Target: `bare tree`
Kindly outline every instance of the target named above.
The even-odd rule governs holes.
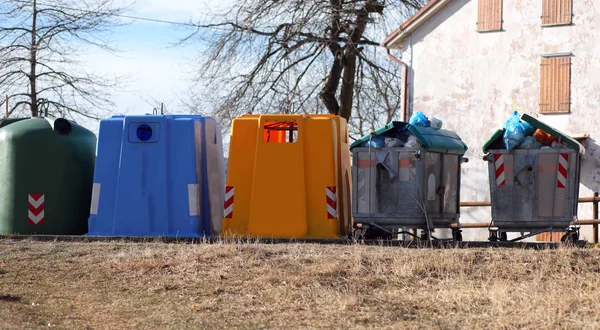
[[[228,13],[210,18],[215,23],[201,26],[183,42],[193,42],[197,40],[208,45],[207,51],[199,57],[198,80],[193,92],[196,102],[191,102],[197,107],[213,107],[214,115],[225,123],[242,113],[304,112],[331,113],[350,119],[357,106],[365,106],[360,118],[380,101],[393,114],[399,104],[393,97],[398,96],[392,93],[382,96],[372,93],[400,91],[398,68],[390,69],[389,60],[375,56],[381,51],[380,40],[424,4],[427,0],[322,0],[300,1],[258,0],[239,0]]]
[[[349,125],[349,134],[355,139],[386,124],[392,120],[397,119],[402,105],[402,88],[401,67],[395,63],[386,58],[380,58],[379,54],[375,52],[369,56],[371,62],[377,63],[381,63],[376,66],[368,65],[361,60],[358,63],[355,91],[355,99],[354,110]]]
[[[112,27],[122,24],[116,17],[126,8],[116,0],[92,0],[88,1],[68,0],[3,0],[0,4],[0,88],[8,89],[11,108],[10,113],[28,114],[34,117],[40,115],[42,110],[48,110],[49,114],[71,117],[76,116],[97,119],[100,113],[109,109],[112,105],[109,92],[119,81],[118,77],[104,77],[82,70],[84,62],[79,60],[80,50],[90,46],[114,52],[107,37]]]

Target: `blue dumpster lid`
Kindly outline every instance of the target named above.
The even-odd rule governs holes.
[[[412,135],[416,137],[426,150],[433,152],[464,155],[468,148],[467,146],[455,132],[428,127],[415,126],[405,122],[393,121],[380,128],[375,130],[375,136],[384,134],[392,130],[401,129],[407,129]],[[351,144],[351,149],[357,147],[371,139],[370,133],[357,140]]]
[[[577,151],[578,153],[583,155],[585,152],[585,148],[578,141],[556,129],[526,114],[521,115],[521,120],[531,124],[534,128],[539,129],[562,141],[567,145]],[[503,149],[502,139],[505,129],[497,129],[494,133],[486,142],[481,149],[485,152],[491,149]]]

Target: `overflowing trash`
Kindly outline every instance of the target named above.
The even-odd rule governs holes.
[[[407,125],[404,125],[387,131],[381,134],[371,133],[370,138],[366,141],[362,142],[358,147],[369,147],[378,149],[385,148],[405,147],[408,148],[420,148],[423,146],[419,139],[410,132]],[[438,130],[442,127],[443,123],[441,120],[434,117],[427,117],[423,112],[415,112],[411,117],[408,124],[417,127],[425,127]]]
[[[452,232],[452,238],[458,241],[462,240],[459,218],[461,164],[469,160],[463,156],[469,148],[456,133],[442,128],[442,121],[419,112],[415,112],[409,121],[392,121],[355,141],[350,146],[352,157],[352,216],[356,225],[360,225],[360,231],[367,237],[378,237],[378,231],[384,231],[386,235],[409,229],[421,230],[421,239],[428,239],[437,228],[446,228]]]
[[[514,111],[510,118],[505,123],[504,128],[503,139],[504,145],[507,151],[511,151],[514,149],[529,149],[568,148],[568,146],[563,140],[559,143],[557,138],[537,127],[537,129],[527,122],[522,120],[520,114],[516,111]]]
[[[488,227],[490,241],[507,241],[509,232],[521,234],[510,241],[515,242],[545,232],[561,232],[566,233],[560,240],[578,241],[579,228],[573,220],[577,218],[577,203],[579,191],[581,167],[581,158],[585,153],[585,148],[576,139],[541,121],[527,114],[520,114],[514,111],[505,123],[504,127],[496,130],[481,148],[484,154],[483,160],[488,163],[488,178],[493,226]]]

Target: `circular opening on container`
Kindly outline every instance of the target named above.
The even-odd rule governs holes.
[[[141,124],[137,129],[137,135],[138,139],[145,142],[151,139],[152,135],[153,134],[152,129],[149,125],[145,124]]]
[[[70,134],[72,130],[72,126],[70,122],[68,120],[61,118],[59,118],[54,121],[54,130],[60,134],[62,135],[66,135]]]

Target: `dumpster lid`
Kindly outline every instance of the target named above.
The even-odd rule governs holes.
[[[567,145],[575,150],[580,154],[585,154],[585,148],[577,140],[546,124],[526,114],[521,115],[521,120],[522,120],[532,125],[535,129],[540,129],[556,138],[559,138]],[[497,129],[494,133],[485,143],[482,148],[483,151],[486,152],[490,149],[497,149],[504,148],[504,146],[498,148],[498,142],[503,137],[504,129]]]
[[[415,126],[405,122],[393,121],[382,127],[377,129],[374,132],[376,136],[384,134],[391,130],[401,128],[406,128],[412,135],[416,137],[426,150],[433,152],[464,155],[468,148],[467,146],[455,132],[442,129],[438,129],[427,127]],[[370,134],[368,134],[351,144],[351,149],[356,147],[370,140]]]

